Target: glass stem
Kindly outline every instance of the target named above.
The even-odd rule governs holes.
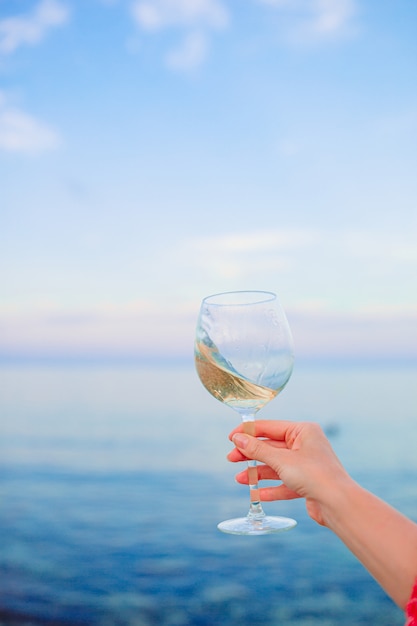
[[[248,514],[248,517],[255,520],[259,520],[265,517],[260,498],[259,492],[258,479],[257,464],[256,460],[247,460],[248,474],[248,478],[250,494],[250,506]],[[255,413],[251,414],[246,414],[242,415],[243,427],[244,432],[255,437]]]

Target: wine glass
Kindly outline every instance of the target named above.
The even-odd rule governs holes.
[[[196,369],[201,382],[214,397],[237,411],[242,417],[245,433],[255,435],[255,416],[258,410],[271,400],[284,388],[292,373],[294,358],[291,332],[285,314],[274,293],[263,291],[235,291],[208,296],[202,301],[196,329],[195,354]],[[296,526],[296,520],[284,517],[268,516],[264,513],[259,495],[256,461],[248,460],[248,468],[250,495],[250,507],[247,516],[222,522],[217,526],[222,532],[242,535],[263,534],[287,530]]]

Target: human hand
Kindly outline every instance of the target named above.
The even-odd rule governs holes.
[[[231,432],[230,437],[236,447],[227,455],[230,461],[237,462],[249,459],[260,461],[266,464],[257,466],[259,479],[281,480],[282,484],[276,487],[260,488],[260,495],[263,500],[286,499],[304,497],[309,516],[320,524],[326,526],[338,536],[400,607],[404,609],[416,580],[417,564],[417,524],[379,498],[357,484],[344,469],[319,425],[312,423],[281,421],[255,421],[240,425]],[[247,470],[236,475],[239,483],[248,484]],[[243,434],[246,426],[255,436]]]
[[[237,447],[229,453],[228,458],[232,463],[252,459],[265,463],[258,466],[258,480],[279,480],[283,483],[278,486],[260,488],[261,500],[281,500],[305,497],[308,515],[321,525],[326,525],[326,505],[331,503],[332,496],[347,482],[351,480],[338,459],[320,426],[314,423],[271,420],[255,420],[255,437],[244,434],[244,424],[240,425],[231,432],[229,437]],[[246,470],[236,475],[236,480],[243,484],[248,484],[248,472]]]

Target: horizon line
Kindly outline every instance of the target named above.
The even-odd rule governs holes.
[[[185,355],[177,354],[165,355],[153,354],[135,355],[121,354],[117,355],[111,354],[98,355],[94,354],[51,354],[43,353],[33,354],[28,353],[12,354],[0,354],[0,368],[15,367],[97,367],[158,367],[189,366],[194,367],[194,361],[193,354]],[[315,366],[320,367],[330,366],[347,367],[364,367],[383,368],[396,367],[417,368],[417,355],[410,356],[402,355],[348,355],[344,354],[332,355],[296,355],[294,368]]]

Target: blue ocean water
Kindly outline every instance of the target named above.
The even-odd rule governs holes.
[[[218,403],[203,389],[190,365],[162,367],[3,367],[0,371],[0,624],[131,626],[241,626],[245,624],[264,626],[403,625],[403,615],[335,536],[308,519],[302,501],[265,504],[267,512],[295,517],[299,526],[287,533],[259,538],[224,535],[215,528],[222,519],[246,513],[248,493],[232,479],[237,469],[225,460],[230,444],[226,436],[239,420],[232,410]],[[338,455],[356,479],[417,521],[417,371],[411,368],[297,367],[287,389],[262,412],[265,418],[318,420],[327,430]]]

